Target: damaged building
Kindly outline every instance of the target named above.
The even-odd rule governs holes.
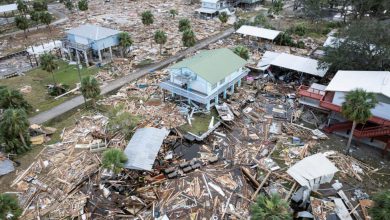
[[[174,65],[169,68],[170,75],[169,79],[161,83],[160,82],[160,87],[170,92],[173,97],[178,96],[182,98],[190,104],[194,101],[196,105],[201,105],[208,110],[218,102],[220,94],[224,98],[226,98],[228,93],[232,94],[234,91],[235,85],[240,86],[241,84],[241,79],[247,75],[249,71],[245,66],[246,65],[246,61],[228,49],[223,48],[207,51],[203,51],[192,57],[184,60]]]

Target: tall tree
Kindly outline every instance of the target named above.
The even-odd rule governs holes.
[[[132,47],[133,41],[131,37],[128,32],[121,32],[119,35],[119,44],[121,48],[121,53],[122,57],[126,57],[125,56],[127,52],[127,50],[131,45]]]
[[[195,33],[190,29],[188,29],[184,31],[182,37],[182,41],[184,46],[187,47],[191,47],[195,45],[196,44],[196,40]]]
[[[246,60],[250,59],[249,58],[249,52],[248,48],[244,47],[246,46],[238,45],[240,46],[235,47],[233,51],[236,54],[242,58]]]
[[[218,16],[219,21],[220,19],[221,25],[225,24],[228,20],[229,16],[226,12],[221,12]]]
[[[157,30],[155,33],[154,38],[155,42],[160,45],[160,55],[162,52],[162,47],[167,41],[167,36],[165,32],[161,30]]]
[[[351,91],[347,93],[345,97],[345,101],[342,105],[341,112],[344,117],[353,122],[350,134],[347,145],[346,154],[349,154],[349,151],[353,135],[355,129],[357,124],[362,123],[366,123],[367,120],[372,116],[371,109],[375,107],[378,102],[376,98],[375,94],[371,93],[372,92],[367,92],[361,89],[357,89]]]
[[[88,0],[81,0],[78,2],[78,6],[79,10],[84,11],[88,10]]]
[[[41,12],[37,11],[32,10],[34,11],[30,11],[30,19],[35,22],[37,28],[37,30],[39,25],[40,19],[40,13]]]
[[[51,33],[51,30],[50,25],[54,18],[53,17],[49,12],[45,11],[43,12],[41,12],[40,15],[40,19],[43,24],[47,25],[48,28]]]
[[[28,111],[32,109],[31,105],[25,100],[23,96],[19,91],[11,89],[5,87],[0,89],[0,108],[2,109],[15,108],[25,109],[23,110]]]
[[[324,0],[302,0],[303,10],[304,15],[308,18],[313,22],[316,20],[318,20],[321,18],[322,8],[322,7]]]
[[[22,213],[22,210],[19,205],[16,197],[9,194],[0,194],[0,219],[9,220],[17,220]]]
[[[178,13],[177,10],[173,9],[170,9],[169,13],[172,18],[175,19],[175,16],[179,14]]]
[[[111,149],[107,150],[103,153],[102,164],[103,167],[108,169],[112,171],[117,174],[121,172],[121,171],[124,167],[124,165],[127,160],[127,158],[123,151],[119,149]]]
[[[52,75],[54,85],[58,84],[56,82],[56,80],[54,74],[54,70],[58,68],[58,64],[55,61],[55,56],[49,53],[45,53],[41,55],[40,56],[40,61],[41,69],[51,73]]]
[[[187,30],[191,29],[191,24],[189,19],[183,18],[185,19],[180,19],[179,22],[179,31],[182,32],[186,31]]]
[[[91,99],[93,108],[96,108],[96,101],[99,96],[101,91],[99,85],[98,81],[93,77],[91,76],[87,76],[83,78],[81,82],[81,91],[83,95],[86,99]]]
[[[145,11],[141,14],[141,18],[143,25],[148,26],[152,25],[154,22],[154,16],[151,11],[147,10],[149,11]],[[152,46],[152,38],[151,40],[151,48]]]
[[[256,220],[267,220],[265,219],[274,220],[292,220],[293,216],[291,212],[290,211],[289,204],[285,201],[277,194],[272,194],[269,199],[265,195],[260,195],[257,199],[256,203],[251,207],[251,211],[252,217],[251,219]]]
[[[74,5],[72,1],[73,0],[65,0],[64,3],[65,7],[70,11],[73,11]]]
[[[269,9],[269,13],[273,13],[274,14],[279,15],[282,10],[283,10],[283,6],[284,6],[283,0],[276,0],[272,2],[272,6]]]
[[[17,6],[17,10],[22,14],[25,16],[26,15],[28,11],[28,7],[26,3],[22,0],[17,0],[16,2]]]
[[[6,153],[7,152],[20,154],[30,149],[29,132],[28,134],[29,123],[26,112],[22,109],[12,109],[12,108],[4,111],[2,118],[0,120],[0,142],[4,144]]]
[[[367,20],[354,21],[348,26],[341,30],[338,36],[339,39],[335,41],[333,46],[324,47],[325,54],[320,60],[322,65],[326,65],[331,64],[329,72],[335,72],[340,69],[355,70],[385,70],[390,68],[390,23],[383,21],[369,19]]]
[[[370,216],[372,219],[373,220],[390,220],[390,190],[384,190],[386,191],[379,192],[375,194],[374,193],[373,199],[374,203],[374,207],[370,208],[369,211]]]
[[[48,9],[47,1],[45,0],[34,0],[33,3],[33,9],[36,11],[41,11],[39,12],[47,11]]]
[[[19,15],[15,17],[15,21],[17,28],[24,31],[25,38],[27,38],[27,34],[26,31],[29,27],[29,24],[27,18],[23,16]]]

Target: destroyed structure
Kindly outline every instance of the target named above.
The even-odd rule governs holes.
[[[379,102],[374,109],[371,110],[373,116],[363,125],[358,125],[354,133],[354,137],[361,139],[367,139],[367,142],[384,149],[385,153],[390,147],[390,76],[390,72],[386,71],[343,71],[339,70],[327,86],[314,83],[310,86],[301,85],[297,93],[301,96],[300,101],[302,104],[318,108],[329,112],[330,117],[328,122],[328,126],[324,129],[328,132],[333,132],[350,131],[352,123],[344,118],[341,114],[341,108],[342,104],[345,100],[346,93],[355,89],[364,89],[365,91],[375,93]],[[379,141],[376,144],[374,140]]]
[[[229,15],[233,13],[234,9],[233,8],[237,6],[242,6],[246,8],[251,7],[255,5],[257,5],[262,1],[260,0],[201,0],[201,7],[195,10],[195,12],[199,14],[202,17],[208,18],[212,18],[216,16],[220,13],[225,12]]]
[[[106,54],[108,51],[109,60],[112,61],[113,55],[112,48],[119,45],[119,35],[120,31],[94,25],[86,24],[88,25],[82,25],[76,28],[66,31],[67,35],[63,42],[63,47],[64,55],[67,56],[70,61],[76,61],[79,63],[84,62],[88,67],[90,63],[95,63],[97,58],[99,63],[103,63],[103,60],[107,58]]]
[[[183,100],[188,103],[195,102],[196,106],[200,104],[208,110],[213,106],[218,104],[219,97],[222,93],[223,98],[227,98],[227,93],[233,94],[234,92],[235,85],[240,86],[241,84],[241,79],[247,75],[249,71],[245,66],[246,61],[228,49],[224,48],[207,51],[202,51],[198,54],[174,65],[169,68],[170,74],[169,80],[165,81],[160,84],[160,87],[171,92],[173,97],[178,96],[185,99]]]

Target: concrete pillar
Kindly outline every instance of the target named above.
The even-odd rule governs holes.
[[[99,61],[102,63],[102,57],[101,50],[98,50]]]
[[[68,46],[67,50],[68,48],[69,60],[70,61],[72,61],[72,52],[70,48]]]
[[[232,84],[231,89],[231,93],[234,93],[234,86],[236,85]]]
[[[227,90],[225,89],[223,93],[223,98],[226,99],[227,97]]]
[[[206,108],[209,112],[210,108],[210,101],[208,101],[206,105]]]
[[[190,106],[191,102],[191,99],[189,97],[188,99],[188,103]]]
[[[113,58],[112,51],[112,47],[110,45],[109,50],[111,58],[111,62]]]
[[[218,105],[218,101],[219,97],[218,94],[215,98],[215,105]]]
[[[241,87],[241,79],[239,79],[238,83],[238,87]]]
[[[76,49],[76,54],[77,62],[78,66],[80,63],[80,57],[78,52]]]
[[[89,63],[87,53],[88,52],[84,51],[85,62],[87,67],[89,67]]]

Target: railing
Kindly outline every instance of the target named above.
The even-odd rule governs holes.
[[[322,90],[315,89],[313,88],[308,87],[310,86],[301,85],[298,89],[298,94],[302,96],[318,100],[321,100],[323,96],[324,91]]]
[[[69,41],[69,40],[65,38],[61,41],[63,42],[63,46],[66,48],[68,47],[80,50],[88,50],[90,47],[90,45],[79,44],[79,43]]]

